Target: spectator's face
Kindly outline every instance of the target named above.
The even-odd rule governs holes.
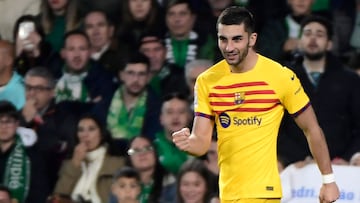
[[[152,170],[155,168],[156,156],[153,147],[149,141],[141,137],[139,137],[134,139],[130,146],[130,150],[131,149],[133,153],[130,155],[130,159],[133,167],[139,171],[139,172]]]
[[[189,104],[185,101],[175,98],[170,100],[163,103],[161,111],[160,120],[161,124],[164,128],[165,130],[169,132],[173,132],[177,131],[186,126],[188,126],[191,119]]]
[[[294,15],[297,16],[301,15],[310,14],[311,11],[311,7],[314,1],[315,0],[288,0],[288,3],[290,7],[293,12]]]
[[[89,60],[90,51],[88,42],[84,36],[80,35],[71,35],[66,39],[64,48],[62,50],[62,56],[64,59],[66,64],[69,68],[71,73],[72,72],[82,72],[84,69]]]
[[[325,56],[326,52],[331,49],[331,41],[328,40],[326,29],[324,26],[319,23],[315,22],[311,22],[304,27],[303,30],[299,43],[300,49],[304,51],[306,57],[310,59],[316,60],[321,58]]]
[[[189,171],[184,174],[180,179],[180,187],[179,189],[181,198],[184,200],[184,203],[193,203],[204,202],[204,198],[207,188],[206,182],[203,177],[196,172],[192,171]]]
[[[226,59],[227,63],[233,66],[237,66],[243,62],[248,54],[249,48],[255,45],[256,39],[256,33],[252,33],[250,36],[248,32],[245,31],[245,29],[243,22],[241,25],[228,25],[218,24],[218,44],[219,48],[222,53],[223,57]]]
[[[190,10],[187,4],[185,3],[181,3],[183,4],[177,4],[173,6],[167,11],[166,16],[166,23],[171,35],[176,38],[178,39],[182,39],[187,38],[190,32],[193,28],[194,23],[196,17],[195,16]]]
[[[84,21],[85,27],[85,31],[88,36],[90,40],[91,45],[95,50],[100,51],[105,45],[109,44],[114,31],[114,27],[109,25],[107,21],[105,16],[100,12],[92,12],[85,17]]]
[[[54,89],[50,87],[48,82],[45,78],[34,76],[26,76],[25,78],[25,82],[26,98],[27,102],[31,100],[33,101],[35,106],[38,111],[40,111],[47,107],[50,103],[54,96]]]
[[[233,2],[230,0],[208,0],[209,4],[213,11],[214,10],[218,10],[222,11],[223,10],[231,4]]]
[[[120,78],[123,83],[124,86],[127,93],[132,95],[137,96],[142,93],[146,86],[148,81],[148,77],[149,73],[148,72],[147,65],[142,63],[138,63],[134,64],[127,64],[124,70],[120,72]]]
[[[92,151],[96,149],[97,149],[100,144],[101,140],[101,134],[99,126],[98,126],[94,120],[89,118],[85,118],[85,119],[80,120],[78,124],[77,131],[78,136],[79,140],[80,143],[84,143],[87,148],[88,151]]]
[[[4,143],[12,142],[14,139],[18,125],[18,121],[11,117],[7,116],[4,116],[0,117],[0,143],[6,144]],[[1,191],[0,193],[0,201],[1,199]]]
[[[140,48],[140,52],[141,52],[149,58],[151,66],[151,72],[159,72],[162,67],[166,58],[166,49],[164,45],[159,42],[155,41],[151,41],[153,42],[147,42],[142,44]]]
[[[124,177],[120,177],[114,182],[111,189],[112,191],[112,193],[116,198],[118,202],[135,202],[135,201],[140,193],[141,192],[141,188],[139,184],[135,178]]]
[[[56,12],[54,13],[64,12],[64,11],[66,8],[66,6],[69,0],[48,0],[49,5],[52,10]]]
[[[147,18],[149,13],[150,13],[151,5],[151,0],[128,0],[129,2],[129,7],[130,11],[133,16],[133,18],[137,21],[143,21]]]

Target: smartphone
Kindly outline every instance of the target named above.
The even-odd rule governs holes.
[[[28,38],[30,34],[30,33],[34,31],[35,27],[34,23],[29,21],[24,21],[26,22],[21,22],[19,26],[18,33],[18,37],[23,40]]]

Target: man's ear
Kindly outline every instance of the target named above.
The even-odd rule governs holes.
[[[249,47],[254,47],[257,40],[257,33],[252,33],[249,38]]]

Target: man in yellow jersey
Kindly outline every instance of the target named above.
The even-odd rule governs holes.
[[[303,131],[306,136],[314,158],[317,163],[323,178],[323,184],[320,190],[319,198],[321,203],[335,202],[339,197],[339,192],[332,169],[326,142],[308,98],[295,74],[289,69],[255,52],[253,48],[258,35],[254,32],[254,21],[251,13],[242,7],[229,7],[220,15],[217,23],[218,37],[218,45],[225,59],[216,64],[201,74],[196,81],[194,105],[195,115],[192,132],[187,127],[173,134],[173,141],[178,148],[194,155],[200,155],[205,154],[210,145],[213,127],[215,122],[218,135],[218,143],[220,175],[219,181],[220,191],[220,198],[222,203],[280,203],[281,194],[281,186],[277,167],[276,146],[279,126],[285,110],[292,114],[297,124]]]

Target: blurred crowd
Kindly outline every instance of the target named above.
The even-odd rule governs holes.
[[[256,51],[292,69],[297,75],[310,99],[326,138],[333,164],[360,166],[360,0],[352,0],[136,0],[0,0],[0,201],[24,203],[62,202],[89,203],[219,203],[217,143],[216,132],[208,153],[201,157],[194,157],[176,148],[172,141],[172,133],[184,127],[192,127],[194,93],[193,89],[197,76],[222,59],[217,43],[216,21],[221,12],[229,6],[245,6],[254,14],[257,34]],[[305,137],[292,119],[294,115],[285,113],[278,139],[279,171],[291,164],[301,167],[312,161]],[[306,22],[309,17],[315,18],[319,25]]]

